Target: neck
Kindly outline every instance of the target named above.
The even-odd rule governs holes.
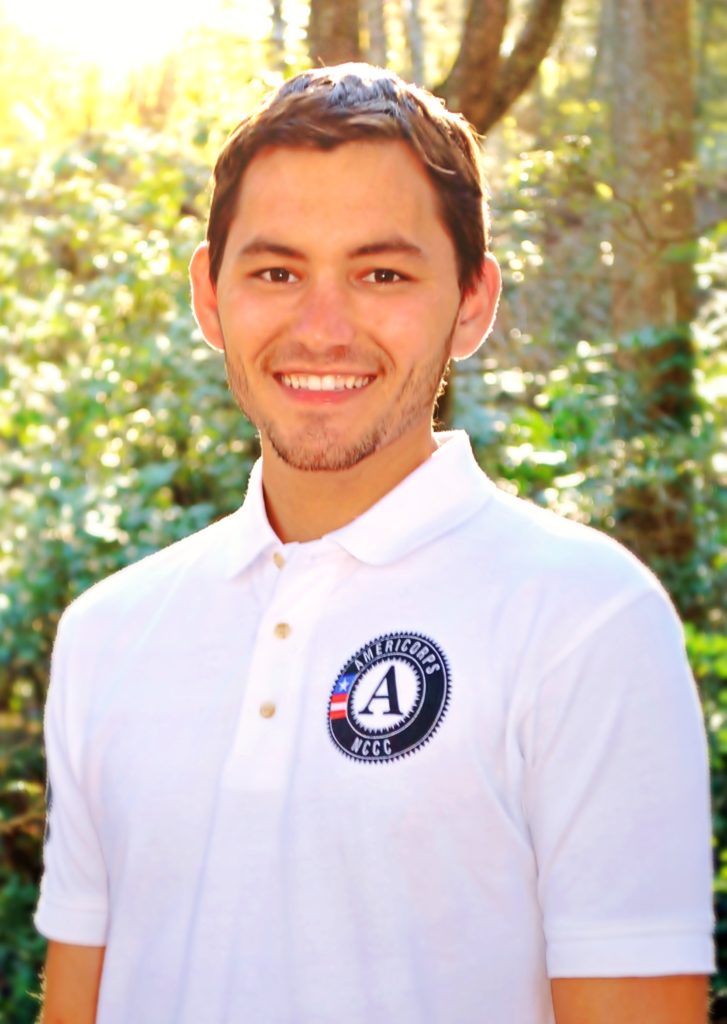
[[[315,540],[347,524],[371,507],[429,457],[438,448],[431,431],[425,442],[413,449],[410,442],[401,446],[395,441],[350,469],[341,471],[303,471],[295,469],[282,461],[262,438],[263,482],[266,508],[270,524],[283,543]]]

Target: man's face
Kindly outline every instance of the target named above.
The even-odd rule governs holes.
[[[229,383],[239,405],[260,432],[264,457],[275,455],[295,469],[341,471],[378,456],[392,446],[416,463],[431,452],[431,412],[461,314],[455,250],[438,214],[433,186],[412,151],[400,141],[349,142],[331,151],[273,148],[260,153],[245,172],[211,305],[217,320],[207,339],[224,347]]]

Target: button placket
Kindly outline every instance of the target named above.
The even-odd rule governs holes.
[[[285,570],[279,577],[269,604],[259,622],[247,680],[242,683],[246,688],[236,735],[225,770],[225,785],[247,790],[270,791],[283,787],[288,777],[288,765],[297,741],[308,638],[317,621],[316,610],[322,607],[341,574],[341,561],[336,552],[325,557],[299,559],[295,557],[286,563]]]

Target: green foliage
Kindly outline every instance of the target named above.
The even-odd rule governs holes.
[[[93,581],[183,535],[238,504],[255,444],[252,432],[228,399],[220,357],[200,342],[190,314],[186,268],[190,254],[203,233],[202,209],[207,170],[157,137],[141,134],[93,138],[32,170],[6,166],[0,176],[0,212],[6,228],[0,250],[0,342],[3,352],[0,373],[0,486],[6,498],[0,530],[3,575],[7,582],[0,604],[0,703],[14,711],[40,711],[45,687],[47,656],[60,609]]]
[[[45,940],[33,929],[32,916],[37,898],[38,853],[43,831],[43,815],[44,769],[39,724],[0,714],[0,833],[0,935],[6,938],[0,944],[0,1023],[5,1024],[30,1024],[36,1019],[38,1006],[34,996],[39,990],[39,967],[45,951]]]
[[[37,1018],[40,1006],[40,967],[45,955],[46,944],[32,926],[32,916],[37,900],[37,886],[33,880],[25,880],[2,864],[0,868],[0,889],[2,896],[0,903],[0,927],[2,934],[11,938],[11,943],[0,945],[0,1020],[5,1024],[32,1024]]]
[[[0,214],[4,224],[0,253],[0,485],[4,500],[0,525],[0,772],[0,888],[0,1001],[7,1024],[33,1021],[38,1006],[27,993],[36,990],[43,943],[32,928],[31,915],[37,896],[44,785],[40,727],[51,645],[61,610],[94,581],[198,528],[239,505],[257,440],[228,395],[221,359],[201,342],[190,313],[186,267],[194,245],[202,238],[207,171],[202,162],[159,137],[139,131],[117,135],[94,135],[30,168],[6,158],[0,170]]]
[[[727,572],[727,462],[723,453],[727,420],[726,357],[723,341],[727,314],[727,222],[718,222],[687,250],[695,260],[699,305],[698,318],[682,330],[687,343],[672,344],[674,334],[648,328],[615,340],[610,330],[613,217],[609,159],[599,127],[604,112],[598,104],[570,101],[568,119],[578,131],[553,140],[550,149],[533,149],[504,161],[497,159],[502,143],[497,141],[490,162],[496,204],[494,222],[495,249],[504,271],[505,297],[495,332],[480,362],[460,365],[454,380],[454,418],[473,436],[481,462],[502,484],[553,509],[613,533],[651,563],[686,618],[710,630],[725,630],[724,594]],[[636,359],[653,352],[664,386],[654,394],[671,413],[655,415],[643,395],[648,384]],[[687,401],[673,402],[674,379],[692,381]],[[510,151],[522,137],[516,126],[507,122],[503,130]],[[685,246],[669,249],[668,258],[684,259]],[[640,551],[640,538],[648,532],[651,550]],[[580,130],[590,116],[591,134]]]
[[[688,624],[687,629],[687,646],[691,663],[700,682],[708,734],[712,775],[712,799],[716,860],[715,905],[717,917],[717,972],[713,986],[714,994],[723,1006],[727,1000],[727,634],[699,632]]]

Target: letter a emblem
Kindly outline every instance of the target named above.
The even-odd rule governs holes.
[[[374,691],[365,707],[358,713],[361,715],[368,714],[372,714],[371,705],[375,700],[388,700],[389,710],[382,713],[390,715],[401,715],[399,704],[396,680],[395,669],[392,664],[383,678]],[[386,687],[386,693],[381,693],[382,687]]]

